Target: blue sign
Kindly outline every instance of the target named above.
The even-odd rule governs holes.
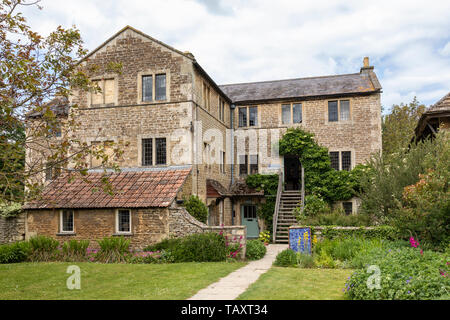
[[[311,254],[311,232],[310,228],[300,228],[302,227],[296,228],[295,227],[289,229],[289,248],[297,252],[305,253],[307,254]]]

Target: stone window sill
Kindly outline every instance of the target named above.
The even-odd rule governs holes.
[[[73,236],[77,234],[74,232],[61,232],[56,234],[58,236]]]
[[[125,233],[114,233],[113,236],[133,236],[133,233],[127,233],[123,232]]]

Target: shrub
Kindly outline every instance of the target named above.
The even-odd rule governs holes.
[[[313,256],[308,254],[297,253],[297,263],[300,268],[311,268],[315,267],[315,264]]]
[[[70,241],[64,243],[62,247],[62,251],[66,260],[75,261],[81,260],[85,260],[87,256],[87,250],[89,246],[89,240],[79,240],[81,241],[73,240],[68,240]]]
[[[132,254],[127,256],[127,262],[130,263],[143,263],[148,264],[164,262],[161,259],[161,252],[157,251],[156,252],[146,251],[139,251],[141,252],[136,252]]]
[[[265,245],[264,244],[264,243],[259,240],[249,240],[248,242],[247,240],[246,253],[246,258],[250,260],[258,260],[262,258],[263,258],[266,253],[267,250]]]
[[[369,289],[367,283],[369,276],[374,275],[363,268],[355,271],[347,281],[346,286],[343,290],[348,298],[357,300],[392,299],[440,299],[447,296],[450,291],[450,279],[448,276],[448,254],[444,254],[430,251],[421,251],[416,248],[401,248],[403,249],[385,250],[377,249],[370,253],[366,258],[367,265],[376,265],[380,268],[381,274],[380,289]]]
[[[216,233],[203,233],[199,234],[193,234],[183,238],[173,247],[169,249],[173,256],[174,262],[207,262],[222,261],[226,260],[228,252],[227,246],[225,244],[225,239],[223,236]]]
[[[297,215],[297,220],[299,224],[311,226],[371,226],[371,219],[369,215],[365,214],[355,214],[347,215],[337,210],[336,210],[331,213],[319,214],[315,216]]]
[[[259,233],[259,237],[258,240],[266,244],[270,243],[271,237],[270,231],[263,231]]]
[[[57,256],[57,249],[59,245],[58,241],[52,238],[44,236],[36,236],[29,239],[30,246],[31,250],[31,254],[30,257],[32,261],[47,261],[55,259]]]
[[[328,204],[319,196],[315,195],[309,195],[305,197],[305,206],[302,214],[300,214],[300,208],[296,208],[297,217],[301,219],[303,217],[312,217],[323,214],[326,214],[330,212],[330,208]]]
[[[390,226],[379,226],[367,228],[362,227],[354,229],[343,229],[337,228],[333,226],[325,226],[324,228],[316,229],[315,226],[311,226],[311,231],[314,236],[320,229],[320,232],[322,237],[326,239],[356,238],[374,239],[395,240],[399,239],[398,229],[394,227]]]
[[[202,202],[198,196],[192,195],[191,195],[188,200],[184,203],[184,206],[189,213],[190,214],[199,221],[205,223],[207,222],[208,211],[206,205]]]
[[[118,263],[126,261],[126,256],[129,252],[130,240],[126,239],[122,236],[120,237],[106,237],[101,240],[97,241],[100,247],[100,250],[97,255],[97,259],[101,262],[106,263]]]
[[[26,261],[31,251],[29,242],[25,241],[17,242],[10,244],[0,245],[0,264],[10,263],[14,263]]]
[[[143,249],[143,251],[149,251],[153,252],[157,251],[170,250],[176,247],[182,240],[181,238],[173,238],[169,239],[165,239],[158,243],[151,245],[148,246]]]
[[[275,266],[286,267],[296,267],[297,265],[297,256],[296,252],[291,249],[286,249],[282,251],[276,256],[274,263]]]

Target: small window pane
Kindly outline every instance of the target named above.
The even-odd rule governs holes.
[[[131,231],[130,226],[130,211],[128,210],[119,210],[118,215],[118,231],[121,232],[129,232]]]
[[[153,87],[153,77],[150,75],[146,76],[143,76],[142,79],[142,101],[152,101],[153,97],[153,91],[152,93]]]
[[[257,126],[257,107],[250,107],[249,110],[249,126]]]
[[[343,151],[342,154],[342,170],[345,170],[350,171],[351,169],[351,152],[349,151]]]
[[[248,172],[247,165],[248,167],[248,156],[246,155],[239,155],[239,174],[242,175],[246,175]]]
[[[330,155],[331,167],[336,170],[339,170],[339,152],[330,152]]]
[[[145,166],[149,166],[153,165],[153,141],[150,137],[150,139],[142,139],[142,165]]]
[[[346,215],[348,215],[352,214],[352,209],[353,205],[352,207],[352,202],[343,202],[343,208],[345,212]]]
[[[73,230],[73,211],[68,211],[64,210],[62,214],[62,231],[67,232],[72,232]]]
[[[166,164],[166,139],[164,138],[156,138],[156,165],[162,165]]]
[[[340,103],[340,119],[341,121],[345,120],[349,120],[350,118],[349,100],[341,100]]]
[[[329,122],[339,121],[338,120],[338,106],[337,101],[329,101],[328,104],[328,118]]]
[[[302,104],[293,104],[293,123],[301,123],[302,121]]]
[[[252,205],[245,205],[243,208],[244,218],[247,219],[253,219],[257,218],[256,210],[256,206]]]
[[[239,127],[246,127],[247,125],[247,108],[239,108]]]
[[[159,74],[161,75],[156,75],[155,80],[155,100],[159,101],[164,100],[166,100],[166,75],[164,74]]]
[[[289,124],[291,121],[291,106],[289,105],[282,105],[282,123],[285,124]]]
[[[258,172],[258,155],[250,155],[250,174],[257,174]]]

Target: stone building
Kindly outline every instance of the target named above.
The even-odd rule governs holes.
[[[442,98],[424,112],[419,120],[415,130],[415,135],[416,139],[421,140],[432,137],[436,134],[438,130],[450,130],[450,92]]]
[[[371,154],[381,150],[381,87],[367,57],[360,72],[351,74],[248,83],[217,85],[189,52],[181,52],[127,25],[85,57],[80,64],[101,90],[97,92],[73,91],[67,104],[59,105],[58,112],[67,117],[71,110],[81,126],[74,129],[62,127],[62,134],[72,134],[90,145],[116,143],[124,146],[122,155],[114,161],[123,169],[121,173],[111,173],[110,178],[117,182],[112,195],[103,193],[97,197],[90,196],[96,184],[71,183],[64,174],[56,178],[48,174],[49,183],[40,199],[27,203],[27,236],[35,234],[92,239],[115,234],[128,234],[137,246],[161,240],[168,236],[181,234],[171,221],[174,212],[180,212],[183,199],[192,194],[197,195],[207,204],[209,210],[208,225],[213,226],[247,226],[247,237],[256,237],[264,225],[256,214],[258,204],[265,201],[263,191],[250,189],[245,183],[246,175],[256,173],[281,173],[286,190],[295,195],[300,192],[300,164],[298,159],[278,156],[274,145],[289,127],[299,127],[314,133],[319,143],[329,148],[333,167],[337,170],[348,170],[368,159]],[[89,160],[91,168],[86,178],[97,182],[101,164],[94,158]],[[347,213],[356,212],[355,199],[344,204]],[[110,67],[115,64],[122,65],[119,73]],[[27,152],[27,158],[39,158],[32,152]],[[170,178],[157,178],[166,175]]]

